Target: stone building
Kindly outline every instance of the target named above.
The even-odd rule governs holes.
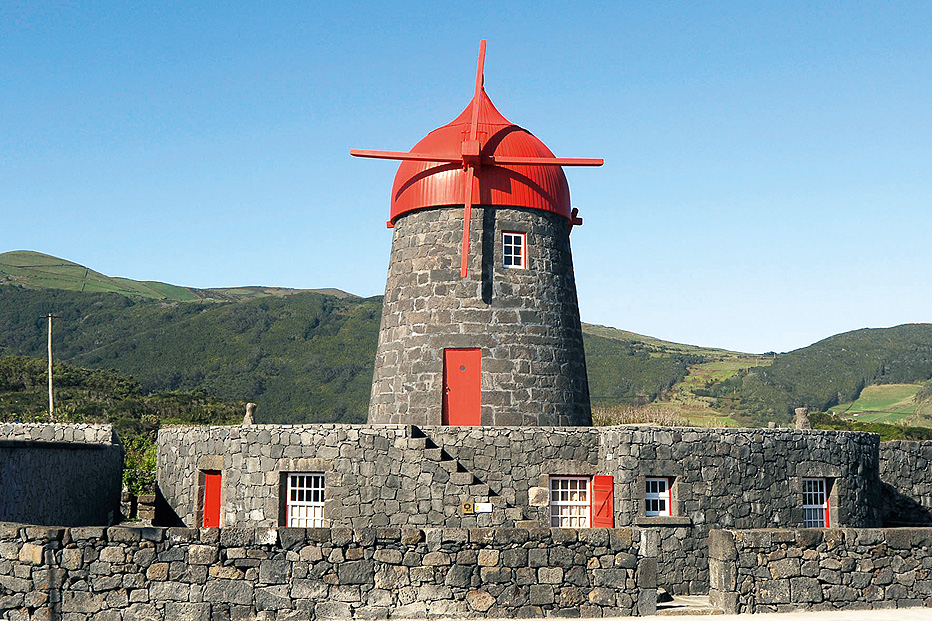
[[[707,535],[712,528],[876,527],[882,525],[882,485],[878,470],[880,445],[876,434],[808,430],[663,428],[640,426],[598,427],[474,427],[381,425],[263,425],[243,427],[175,427],[159,430],[158,485],[173,513],[166,525],[199,526],[216,522],[225,527],[258,526],[465,528],[640,527],[645,544],[654,548],[661,585],[675,593],[706,593],[709,587]],[[221,501],[212,508],[204,484],[211,472],[220,475]],[[909,488],[931,490],[932,476],[927,474]],[[907,484],[894,473],[887,473],[889,486]]]
[[[107,525],[119,521],[120,495],[122,484],[122,449],[110,425],[0,423],[0,521],[63,526]]]
[[[882,525],[885,498],[895,514],[922,521],[932,505],[930,477],[921,472],[916,482],[880,465],[920,460],[925,448],[897,447],[881,451],[877,435],[809,430],[691,429],[644,427],[591,427],[587,379],[569,241],[571,226],[581,223],[571,205],[562,165],[600,163],[556,158],[539,139],[504,119],[485,94],[482,80],[483,44],[473,100],[454,121],[428,134],[408,153],[353,150],[354,155],[401,160],[391,196],[392,247],[367,425],[192,427],[163,428],[159,434],[158,480],[164,524],[189,526],[478,528],[639,528],[642,548],[655,557],[662,586],[675,593],[705,593],[710,588],[708,538],[711,529],[874,527]]]
[[[503,118],[485,92],[482,79],[483,43],[473,100],[455,120],[429,133],[407,153],[352,150],[354,155],[402,160],[394,180],[391,198],[392,245],[369,410],[368,423],[403,423],[423,425],[591,425],[589,394],[569,236],[572,225],[583,223],[571,206],[568,185],[561,165],[600,165],[602,160],[558,159],[535,135]]]

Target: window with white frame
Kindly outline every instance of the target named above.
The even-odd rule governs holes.
[[[293,527],[326,527],[324,516],[324,504],[325,496],[324,473],[288,473],[286,487],[286,526]]]
[[[645,477],[645,516],[670,516],[672,503],[672,490],[671,479],[666,477]]]
[[[803,478],[802,482],[803,492],[803,528],[826,528],[830,527],[829,510],[828,481],[824,478]]]
[[[550,526],[561,528],[590,528],[590,477],[558,477],[552,476],[550,480]]]
[[[527,265],[526,246],[526,234],[518,232],[503,232],[503,264],[505,268],[514,269],[526,269]]]

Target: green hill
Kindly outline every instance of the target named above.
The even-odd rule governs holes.
[[[381,297],[364,299],[336,290],[297,290],[268,287],[202,289],[108,277],[71,262],[33,252],[17,251],[0,254],[0,355],[44,356],[46,339],[44,315],[51,312],[60,317],[55,324],[54,352],[57,360],[92,369],[113,369],[137,378],[144,393],[199,389],[216,398],[259,403],[259,422],[365,422],[381,309]],[[865,387],[876,384],[918,384],[932,378],[932,324],[919,324],[840,334],[791,353],[763,356],[673,343],[612,328],[583,324],[592,405],[606,407],[659,401],[695,422],[765,425],[768,421],[789,422],[793,407],[804,406],[820,411],[857,399]],[[909,423],[932,425],[917,418]]]
[[[908,324],[891,328],[858,330],[833,336],[807,347],[775,356],[772,365],[747,369],[710,388],[710,394],[718,399],[720,406],[744,413],[748,420],[761,423],[767,420],[788,421],[793,408],[804,406],[816,411],[825,411],[839,404],[853,401],[860,396],[865,387],[873,385],[919,383],[932,378],[932,324]]]
[[[200,388],[219,398],[259,402],[258,420],[270,422],[365,422],[381,308],[381,298],[362,299],[337,290],[302,291],[259,287],[203,290],[111,278],[67,261],[29,251],[0,254],[0,275],[8,285],[0,285],[0,323],[8,328],[0,333],[0,354],[42,356],[45,348],[45,324],[42,317],[50,312],[62,318],[55,322],[54,353],[57,359],[93,369],[111,368],[136,376],[145,392]],[[584,326],[592,399],[599,406],[657,399],[662,392],[684,378],[690,364],[720,357],[724,352],[681,345],[599,326]]]
[[[267,296],[279,297],[309,291],[340,297],[356,297],[337,289],[301,290],[276,287],[252,286],[231,288],[198,289],[151,281],[138,281],[117,277],[110,277],[73,262],[33,251],[12,251],[0,254],[0,285],[15,285],[32,289],[58,289],[82,292],[109,292],[129,296],[171,301],[235,301]]]
[[[113,369],[136,377],[145,392],[200,388],[218,398],[256,401],[259,405],[258,420],[270,422],[361,422],[367,409],[380,312],[380,299],[339,298],[306,291],[281,298],[268,296],[234,302],[212,301],[167,302],[112,293],[85,293],[53,289],[43,290],[0,286],[0,354],[42,357],[45,347],[45,327],[42,317],[49,312],[55,313],[53,357],[86,368]]]

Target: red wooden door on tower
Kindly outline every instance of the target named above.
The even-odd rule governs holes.
[[[204,497],[203,501],[204,513],[203,527],[220,527],[221,503],[221,473],[218,471],[204,471]]]
[[[444,374],[442,416],[442,424],[453,426],[479,426],[481,421],[480,411],[481,399],[481,349],[444,349]]]

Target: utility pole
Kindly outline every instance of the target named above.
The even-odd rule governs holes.
[[[48,385],[49,407],[49,415],[52,416],[54,410],[53,393],[52,355],[52,320],[56,317],[50,311],[47,316],[48,322]]]

